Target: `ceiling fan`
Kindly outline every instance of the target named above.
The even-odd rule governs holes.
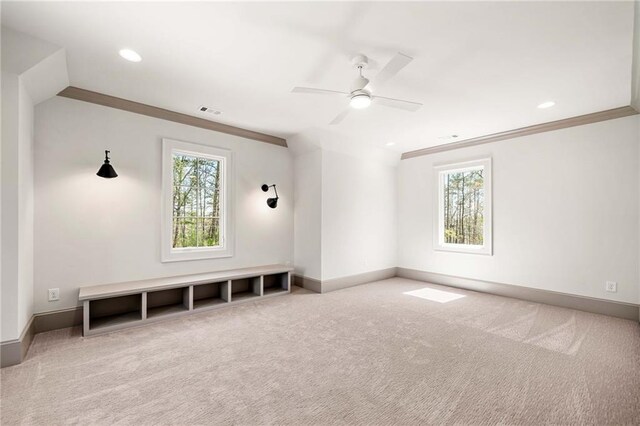
[[[366,108],[373,102],[388,107],[400,109],[408,111],[416,111],[423,105],[419,103],[408,101],[373,95],[371,90],[371,86],[379,86],[394,76],[414,59],[401,53],[397,53],[372,80],[365,78],[362,73],[363,69],[367,69],[368,59],[365,55],[358,55],[353,58],[352,62],[354,66],[358,71],[359,76],[355,80],[349,93],[339,91],[301,87],[294,87],[291,92],[295,93],[316,94],[339,96],[349,100],[350,107],[356,109],[362,109]],[[331,125],[339,124],[348,114],[351,109],[346,109],[330,122]]]

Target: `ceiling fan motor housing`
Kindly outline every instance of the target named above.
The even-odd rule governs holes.
[[[352,58],[352,63],[356,69],[360,68],[365,70],[368,66],[368,58],[364,55],[362,54],[358,54]]]
[[[371,97],[371,93],[365,90],[357,89],[350,93],[350,98],[352,98],[356,96],[364,96]]]

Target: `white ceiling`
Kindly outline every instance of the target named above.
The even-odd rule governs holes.
[[[352,144],[382,147],[389,141],[397,144],[389,149],[399,152],[448,143],[438,137],[457,133],[458,140],[627,105],[631,94],[633,2],[529,2],[463,3],[459,2],[417,3],[338,2],[324,3],[174,3],[2,2],[2,24],[66,48],[71,85],[197,116],[197,106],[207,105],[224,111],[214,120],[284,137],[308,132]],[[294,85],[348,91],[355,74],[349,62],[354,53],[365,53],[374,63],[365,75],[373,76],[398,50],[415,58],[413,62],[382,87],[374,88],[379,95],[425,103],[420,112],[410,113],[373,105],[368,110],[354,111],[340,126],[327,125],[345,106],[341,99],[289,93]],[[118,57],[118,49],[129,46],[144,57],[141,63],[130,63]],[[535,107],[547,99],[557,102],[554,108],[540,110]]]

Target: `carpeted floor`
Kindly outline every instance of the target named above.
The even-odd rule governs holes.
[[[66,329],[37,335],[25,363],[1,371],[1,424],[106,424],[294,424],[534,424],[640,424],[640,325],[636,322],[396,278],[321,295],[298,289],[288,295],[106,335],[82,339],[79,329]]]

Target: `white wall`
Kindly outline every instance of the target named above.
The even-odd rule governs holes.
[[[636,1],[634,4],[634,25],[632,49],[633,49],[632,66],[632,74],[631,79],[632,83],[631,90],[631,100],[630,104],[638,111],[640,111],[640,2]]]
[[[18,338],[18,300],[19,296],[18,277],[18,200],[18,115],[19,111],[18,104],[19,80],[17,75],[2,71],[2,151],[1,155],[2,165],[1,169],[2,177],[1,181],[2,189],[2,248],[1,289],[2,303],[1,340],[5,341]]]
[[[289,145],[294,153],[295,187],[295,257],[296,274],[323,281],[396,267],[397,259],[397,223],[396,219],[397,179],[397,153],[374,146],[356,145],[330,132],[317,129],[311,129],[289,139]]]
[[[322,279],[327,280],[395,267],[397,258],[396,183],[397,168],[381,161],[359,158],[348,154],[325,150],[322,159]]]
[[[82,286],[268,264],[293,262],[293,180],[292,159],[287,149],[280,147],[60,97],[55,97],[36,107],[35,184],[35,313],[77,306],[77,289]],[[166,263],[160,261],[161,141],[163,137],[233,149],[235,165],[235,254],[233,258]],[[102,162],[105,148],[112,150],[112,164],[120,176],[115,179],[102,179],[94,175]],[[259,188],[264,183],[277,184],[280,198],[278,209],[270,209],[266,204],[267,195]],[[60,287],[60,302],[47,302],[47,288]]]
[[[318,280],[322,279],[321,264],[322,190],[322,152],[319,148],[302,153],[294,157],[294,200],[295,204],[294,215],[294,246],[295,252],[294,256],[295,274]]]
[[[19,188],[18,204],[19,252],[19,285],[18,328],[20,332],[25,328],[33,313],[34,263],[34,104],[24,85],[19,84],[19,121],[18,138],[19,146],[18,150]]]
[[[637,303],[639,299],[639,172],[640,116],[624,118],[405,160],[399,166],[399,262],[400,267],[613,300]],[[432,250],[435,191],[433,165],[491,155],[493,159],[493,256],[439,252]],[[606,280],[618,281],[618,293],[607,293],[604,289]]]
[[[33,313],[34,267],[34,105],[54,95],[68,85],[65,51],[58,47],[42,40],[2,27],[1,31],[2,93],[2,150],[1,161],[2,169],[1,198],[2,202],[1,227],[2,238],[1,261],[1,321],[0,341],[17,339],[25,329]]]
[[[2,152],[1,157],[2,165],[2,212],[1,216],[2,238],[2,265],[1,272],[2,312],[1,341],[17,339],[27,324],[33,312],[33,253],[34,249],[33,230],[34,215],[33,200],[33,103],[20,77],[14,73],[2,71]]]

